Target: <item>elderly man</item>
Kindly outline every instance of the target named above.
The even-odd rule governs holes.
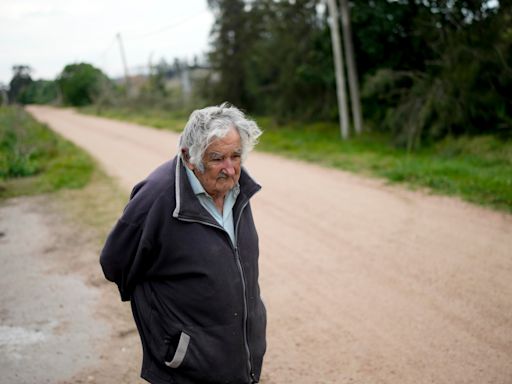
[[[193,111],[180,139],[179,155],[159,167],[133,189],[128,205],[107,239],[100,260],[106,278],[117,284],[123,301],[130,300],[133,314],[142,342],[143,356],[141,376],[151,383],[255,383],[259,380],[265,348],[266,315],[258,284],[258,237],[253,221],[249,200],[261,187],[241,168],[244,160],[256,143],[261,132],[255,122],[249,120],[235,107],[224,104]]]

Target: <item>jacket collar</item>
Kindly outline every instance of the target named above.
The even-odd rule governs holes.
[[[204,221],[219,226],[215,220],[200,203],[195,194],[191,186],[187,176],[185,167],[180,156],[176,156],[175,161],[175,195],[176,203],[175,208],[172,214],[174,218],[200,221]],[[242,168],[239,181],[240,191],[233,209],[234,215],[236,221],[242,209],[253,195],[261,189],[261,186],[255,182],[243,167]]]

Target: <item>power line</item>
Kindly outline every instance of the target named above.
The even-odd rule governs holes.
[[[116,37],[112,38],[109,44],[106,49],[105,48],[99,56],[102,58],[104,58],[111,49],[115,43],[116,41]]]
[[[136,36],[124,38],[127,41],[142,39],[151,36],[161,33],[170,29],[172,29],[181,25],[209,11],[206,9],[202,10],[202,11],[189,16],[183,19],[150,32]]]
[[[102,66],[105,66],[107,61],[107,59],[106,59],[109,52],[113,47],[116,41],[116,37],[113,37],[106,49],[103,50],[98,56],[98,60],[101,62]]]
[[[127,36],[124,33],[122,38],[123,42],[143,39],[149,37],[153,36],[177,27],[210,11],[207,7],[199,12],[197,12],[186,17],[171,24],[169,24],[152,31],[138,35],[125,37]],[[119,43],[121,52],[122,62],[124,69],[125,80],[128,76],[127,72],[128,66],[126,63],[126,56],[124,52],[124,48],[123,44],[120,40],[120,33],[117,33],[112,39],[108,46],[99,54],[99,58],[102,63],[102,66],[105,67],[107,54],[111,51],[116,41]]]

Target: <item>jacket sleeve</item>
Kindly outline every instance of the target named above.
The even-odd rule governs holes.
[[[106,278],[111,281],[117,284],[123,302],[130,300],[131,294],[136,283],[144,271],[144,261],[151,248],[149,243],[142,238],[142,234],[143,230],[141,226],[132,224],[125,221],[121,218],[114,227],[107,239],[100,256],[100,263]]]
[[[143,185],[143,183],[136,185],[130,197],[130,201],[126,207],[122,216],[118,221],[110,233],[105,244],[100,256],[100,263],[104,274],[107,279],[117,284],[122,300],[126,301],[130,300],[131,294],[136,284],[144,273],[147,261],[147,257],[151,249],[151,245],[144,235],[145,217],[147,213],[147,208],[144,203],[143,194],[137,194]]]

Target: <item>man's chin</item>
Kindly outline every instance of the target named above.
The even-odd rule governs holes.
[[[232,189],[236,184],[234,180],[232,179],[221,179],[220,178],[219,183],[223,190],[227,191],[226,192]]]

